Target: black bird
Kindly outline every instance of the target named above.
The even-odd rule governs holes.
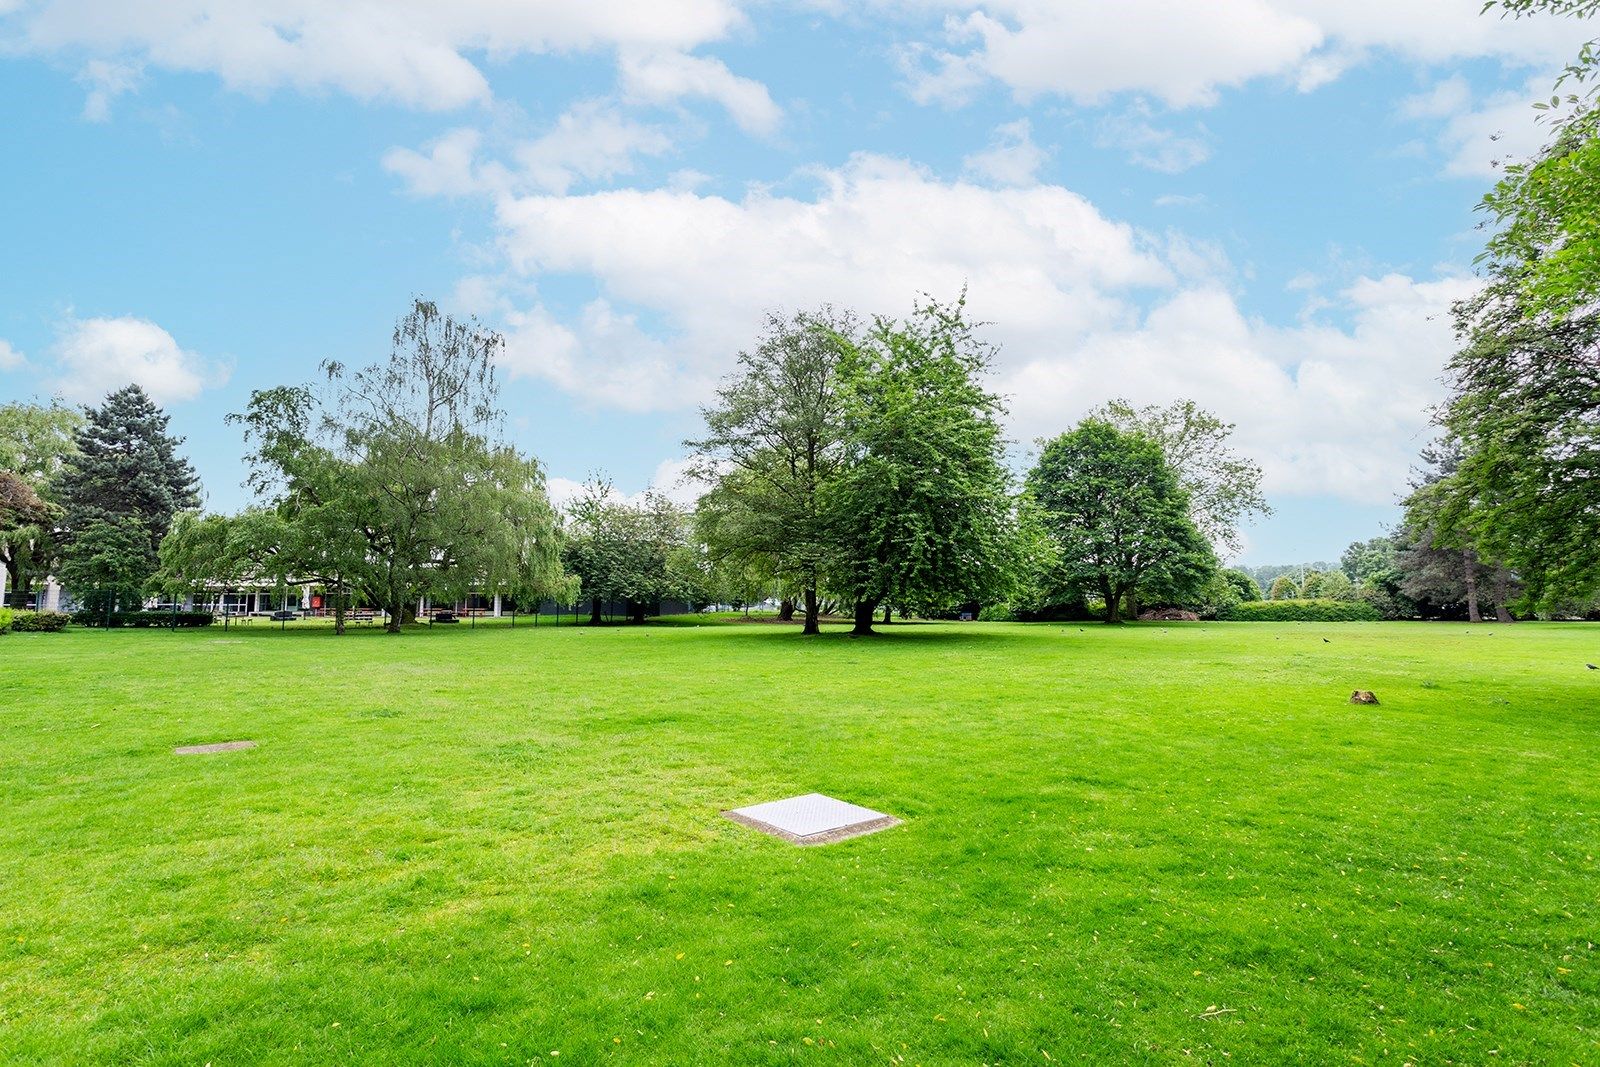
[[[1326,637],[1322,638],[1323,643],[1331,643]]]
[[[1600,670],[1600,667],[1598,667],[1592,663],[1586,663],[1586,667],[1591,670]]]

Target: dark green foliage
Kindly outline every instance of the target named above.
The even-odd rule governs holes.
[[[1238,600],[1242,602],[1254,602],[1263,599],[1260,587],[1251,575],[1239,568],[1229,568],[1220,571],[1220,577],[1228,583],[1234,591]]]
[[[859,343],[846,342],[839,370],[845,445],[844,467],[820,494],[835,552],[827,583],[854,606],[856,635],[871,634],[874,612],[885,602],[920,614],[943,611],[958,603],[985,600],[1004,588],[1010,546],[1011,509],[1000,419],[1002,401],[983,387],[993,353],[965,318],[964,299],[952,304],[922,303],[905,323],[879,319]]]
[[[1122,601],[1136,590],[1153,601],[1188,592],[1198,593],[1215,568],[1215,555],[1189,516],[1189,500],[1157,443],[1142,434],[1120,430],[1109,423],[1089,418],[1072,431],[1047,442],[1027,480],[1027,493],[1041,511],[1041,520],[1059,552],[1059,572],[1066,583],[1099,595],[1106,608],[1106,622],[1120,622]]]
[[[61,570],[61,581],[87,610],[103,614],[118,609],[136,609],[143,601],[147,583],[156,568],[155,556],[146,527],[136,518],[125,516],[114,520],[94,518],[74,530]]]
[[[1381,615],[1374,607],[1367,603],[1316,599],[1263,600],[1261,601],[1235,604],[1219,612],[1217,617],[1223,621],[1312,622],[1355,622],[1380,621]]]
[[[1260,489],[1261,471],[1258,464],[1231,451],[1226,445],[1235,427],[1186,399],[1164,406],[1133,407],[1127,400],[1109,402],[1089,415],[1121,428],[1143,434],[1156,442],[1189,497],[1190,517],[1210,543],[1237,553],[1241,544],[1239,526],[1252,516],[1272,514]]]
[[[1529,161],[1514,161],[1482,203],[1493,233],[1481,258],[1486,285],[1456,308],[1457,328],[1464,344],[1447,369],[1454,391],[1440,420],[1462,450],[1458,471],[1428,493],[1426,522],[1411,521],[1442,545],[1470,549],[1482,558],[1501,561],[1526,584],[1526,603],[1535,607],[1586,599],[1600,589],[1600,113],[1594,89],[1598,57],[1592,40],[1563,76],[1549,102],[1539,104],[1550,120],[1548,144]],[[1511,14],[1591,15],[1597,8],[1591,0],[1505,0],[1499,6]],[[1563,81],[1578,91],[1559,92]]]
[[[11,628],[13,632],[21,633],[26,632],[53,633],[61,631],[73,619],[68,613],[48,611],[20,611],[13,614],[11,621]]]
[[[843,403],[839,393],[838,368],[845,348],[858,332],[853,317],[825,308],[787,318],[769,315],[763,336],[753,350],[739,354],[738,371],[720,387],[715,402],[702,410],[706,425],[704,436],[684,443],[693,450],[692,473],[713,486],[698,504],[696,526],[717,567],[742,576],[739,585],[764,572],[771,583],[799,593],[806,604],[805,633],[817,634],[819,587],[834,550],[821,495],[842,468],[845,460]]]
[[[215,622],[214,613],[203,611],[163,611],[159,610],[126,612],[114,612],[109,615],[86,610],[74,613],[70,618],[76,624],[89,627],[130,628],[191,628],[209,626]]]
[[[1463,454],[1457,441],[1448,440],[1428,445],[1421,454],[1426,465],[1406,502],[1407,523],[1396,535],[1396,566],[1401,576],[1400,592],[1417,603],[1424,616],[1464,617],[1473,622],[1481,621],[1480,602],[1488,601],[1499,621],[1512,621],[1508,605],[1522,594],[1522,583],[1509,567],[1486,555],[1470,515],[1459,508],[1459,493],[1468,492],[1469,479],[1462,474]]]
[[[693,599],[703,574],[684,556],[688,551],[689,518],[686,512],[658,493],[650,492],[636,505],[617,498],[608,482],[588,482],[582,495],[568,507],[569,520],[562,552],[563,564],[577,580],[576,595],[591,603],[591,622],[598,622],[605,602],[626,602],[631,621],[641,622],[652,605],[668,596]]]
[[[130,385],[109,395],[100,407],[85,409],[86,420],[75,436],[76,452],[68,460],[57,485],[69,555],[80,551],[76,544],[93,522],[121,525],[136,522],[147,540],[149,561],[153,564],[156,550],[177,512],[199,505],[196,475],[187,460],[176,454],[182,439],[167,434],[168,417],[138,385]]]

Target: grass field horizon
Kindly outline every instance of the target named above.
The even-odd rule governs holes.
[[[1581,624],[909,624],[869,640],[767,625],[533,626],[523,622],[383,632],[265,627],[0,636],[5,807],[0,827],[0,1059],[8,1063],[836,1063],[973,1064],[1079,1062],[1591,1063],[1600,1061],[1600,870],[1600,671],[1600,628]],[[721,818],[726,809],[816,790],[901,817],[903,826],[825,847],[800,849]],[[204,756],[174,756],[176,746],[247,739],[259,748]],[[1375,690],[1380,706],[1348,705],[1353,689]]]

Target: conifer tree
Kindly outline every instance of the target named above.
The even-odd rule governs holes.
[[[138,385],[133,384],[110,394],[99,408],[85,408],[86,421],[76,432],[77,455],[72,456],[59,485],[59,499],[64,512],[63,523],[69,537],[96,519],[112,523],[136,520],[146,528],[153,553],[170,527],[175,513],[199,506],[198,481],[191,464],[176,451],[183,441],[167,433],[169,418]]]

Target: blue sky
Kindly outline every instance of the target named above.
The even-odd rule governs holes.
[[[1247,530],[1247,563],[1326,558],[1391,521],[1451,347],[1447,305],[1472,290],[1478,199],[1494,179],[1493,159],[1529,153],[1541,139],[1531,106],[1593,27],[1479,16],[1477,0],[1218,0],[1214,3],[873,0],[852,4],[725,0],[618,0],[586,7],[547,0],[401,0],[376,8],[272,0],[0,1],[0,81],[7,278],[0,296],[0,399],[60,394],[77,403],[137,379],[166,404],[219,510],[245,505],[238,431],[223,422],[257,388],[310,379],[320,359],[381,359],[393,321],[417,292],[505,331],[504,397],[514,438],[547,463],[557,493],[598,470],[629,491],[672,484],[700,402],[771,308],[831,303],[902,315],[920,290],[950,297],[963,285],[1001,350],[994,385],[1009,396],[1016,457],[1112,396],[1149,404],[1190,396],[1238,424],[1237,445],[1262,463],[1275,515]]]

